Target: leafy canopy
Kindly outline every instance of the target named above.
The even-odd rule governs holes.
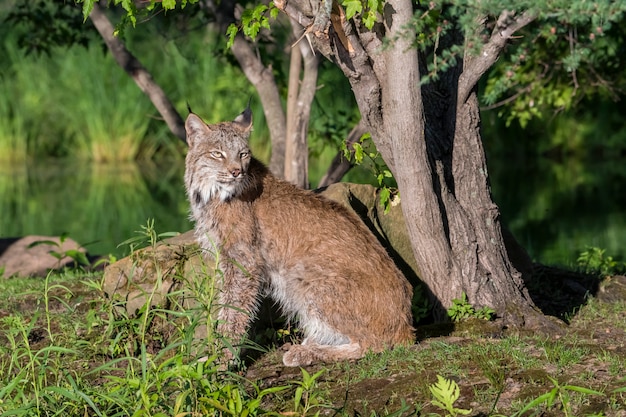
[[[436,82],[444,71],[454,66],[468,54],[478,55],[483,45],[490,40],[491,36],[523,13],[533,15],[533,22],[514,34],[499,60],[482,84],[482,104],[487,108],[502,107],[501,114],[506,116],[508,121],[519,120],[523,126],[534,118],[540,118],[551,112],[569,109],[583,98],[597,94],[618,98],[626,81],[622,70],[626,54],[626,32],[624,21],[626,2],[610,0],[489,0],[416,0],[414,17],[406,33],[417,33],[415,47],[420,50],[427,69],[422,75],[424,82]],[[231,25],[227,33],[230,45],[240,29],[246,37],[256,38],[261,28],[270,28],[270,19],[276,17],[278,10],[273,4],[252,0],[245,9],[239,25]],[[383,0],[337,0],[345,9],[347,19],[353,19],[366,30],[373,28],[376,23],[382,21]],[[145,10],[152,11],[158,6],[167,11],[199,0],[152,0]],[[136,24],[138,11],[133,0],[113,0],[112,4],[125,8],[127,23]],[[96,0],[75,0],[83,5],[83,14],[86,19]],[[502,19],[503,11],[508,11],[508,19]]]

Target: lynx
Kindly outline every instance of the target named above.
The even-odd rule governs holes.
[[[189,149],[186,158],[185,183],[195,227],[195,234],[201,248],[219,253],[223,278],[218,298],[217,331],[235,345],[243,339],[264,295],[269,295],[289,320],[297,320],[304,336],[301,344],[292,346],[282,355],[285,366],[301,366],[319,362],[329,362],[361,358],[368,350],[376,352],[395,345],[411,343],[414,338],[410,305],[412,288],[373,234],[358,217],[339,204],[297,187],[272,175],[265,166],[251,155],[248,140],[252,124],[252,112],[248,108],[233,121],[209,125],[191,112],[185,124]],[[227,361],[233,360],[233,353],[225,348],[224,353]]]

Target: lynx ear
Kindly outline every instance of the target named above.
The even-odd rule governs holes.
[[[192,113],[190,113],[185,122],[186,138],[187,144],[191,147],[197,141],[198,137],[210,131],[209,127],[204,122],[200,117]]]
[[[239,126],[244,132],[248,132],[251,129],[252,125],[252,112],[250,107],[248,104],[248,107],[239,115],[234,119],[233,123]]]

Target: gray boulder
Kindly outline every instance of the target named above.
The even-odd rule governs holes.
[[[86,250],[80,246],[77,242],[71,239],[52,236],[40,236],[32,235],[20,238],[6,238],[0,239],[0,271],[3,271],[2,275],[7,278],[17,276],[25,277],[32,276],[44,276],[51,270],[60,269],[65,266],[73,263],[74,259],[66,254],[79,253],[86,254]]]

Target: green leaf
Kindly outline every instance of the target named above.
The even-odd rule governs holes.
[[[369,10],[364,14],[363,18],[363,22],[367,29],[372,29],[377,20],[377,16],[375,11],[371,10]]]
[[[361,13],[363,9],[363,6],[360,0],[345,0],[343,1],[343,5],[345,8],[346,18],[349,19],[353,17],[358,13]]]
[[[162,0],[162,7],[167,10],[170,10],[175,9],[176,5],[176,0]]]
[[[94,5],[95,4],[97,0],[84,0],[82,9],[84,21],[88,20],[89,15],[93,9]]]
[[[274,19],[276,19],[278,16],[281,10],[276,7],[275,6],[273,2],[271,3],[270,4],[270,17]]]
[[[227,48],[232,48],[234,41],[239,29],[236,25],[231,23],[228,27],[226,32],[227,38],[228,36]]]
[[[85,253],[81,251],[74,249],[72,249],[65,252],[65,255],[71,258],[76,262],[82,265],[89,265],[89,261]]]
[[[604,396],[605,394],[599,391],[594,390],[578,386],[566,385],[562,387],[562,388],[566,390],[573,391],[585,394],[592,395]]]
[[[430,390],[434,398],[431,402],[434,405],[448,412],[450,416],[463,415],[467,415],[472,412],[472,410],[457,408],[453,406],[460,396],[460,389],[457,383],[453,380],[449,380],[437,374],[438,382],[428,387]]]
[[[294,397],[294,410],[296,411],[299,409],[300,405],[300,404],[304,390],[302,386],[300,386],[296,388],[296,389]]]
[[[353,145],[355,162],[360,165],[363,161],[364,155],[364,151],[362,145],[359,143],[354,143]]]
[[[391,192],[389,188],[388,187],[384,187],[380,189],[380,195],[379,193],[380,203],[382,204],[384,208],[384,214],[388,214],[391,205],[390,202]]]

